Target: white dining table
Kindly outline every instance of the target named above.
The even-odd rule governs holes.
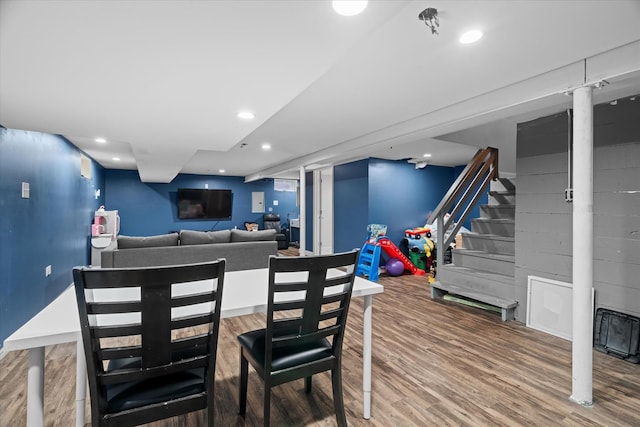
[[[76,341],[77,356],[76,371],[76,427],[84,426],[86,389],[86,363],[85,359],[74,287],[70,286],[58,297],[5,340],[3,346],[3,351],[28,349],[27,427],[42,427],[44,420],[44,358],[46,346]],[[260,269],[226,272],[221,308],[221,317],[225,318],[267,312],[268,276],[268,268]],[[363,417],[368,420],[371,415],[371,364],[372,342],[372,310],[373,296],[384,291],[383,286],[360,277],[355,278],[352,297],[362,297],[364,301],[363,308]]]

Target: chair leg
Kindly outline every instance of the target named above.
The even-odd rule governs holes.
[[[247,389],[248,379],[248,363],[247,359],[243,356],[243,351],[241,348],[240,357],[240,372],[239,395],[239,415],[244,416],[246,412]]]
[[[334,402],[334,408],[336,413],[336,417],[337,423],[339,427],[346,427],[347,425],[345,411],[344,406],[342,386],[341,369],[340,364],[331,371],[332,379],[333,398]]]
[[[263,423],[264,427],[269,427],[270,425],[270,403],[271,389],[269,385],[265,382],[264,385],[265,388],[264,393],[264,421]]]
[[[214,427],[214,423],[215,409],[213,404],[212,402],[208,405],[207,410],[207,426],[210,427]]]
[[[305,377],[305,393],[309,394],[311,392],[312,388],[312,376],[307,376],[309,377]]]
[[[206,421],[208,427],[214,427],[215,405],[214,407],[215,387],[215,369],[213,374],[209,381],[211,381],[207,395]]]

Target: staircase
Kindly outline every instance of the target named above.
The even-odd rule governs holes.
[[[453,249],[452,264],[437,265],[437,281],[431,284],[431,295],[433,299],[442,298],[449,293],[494,306],[499,307],[502,314],[502,320],[513,320],[517,301],[512,299],[515,278],[515,242],[514,238],[515,220],[515,187],[512,181],[504,178],[497,178],[505,190],[488,192],[493,203],[480,206],[481,217],[471,220],[471,232],[462,234],[463,248]]]

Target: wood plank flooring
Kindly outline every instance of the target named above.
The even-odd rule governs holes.
[[[518,322],[502,322],[497,314],[430,299],[429,286],[424,277],[411,276],[389,277],[382,275],[379,282],[385,286],[385,293],[375,297],[373,308],[373,378],[372,419],[362,420],[362,369],[361,361],[362,299],[355,298],[352,303],[344,347],[343,383],[348,424],[355,426],[640,426],[640,366],[594,351],[593,389],[594,405],[588,409],[570,401],[572,375],[570,342],[528,328]],[[246,418],[237,417],[237,397],[239,353],[236,335],[263,326],[264,315],[255,315],[223,320],[220,331],[216,380],[216,424],[220,426],[257,426],[262,424],[262,383],[250,370],[248,404]],[[329,373],[314,376],[314,387],[310,396],[304,393],[302,380],[277,387],[273,389],[271,418],[273,426],[335,426]],[[45,369],[45,426],[70,426],[74,424],[75,344],[47,347]],[[8,353],[0,362],[0,427],[26,426],[26,393],[27,351]],[[204,414],[200,412],[152,424],[156,426],[204,426]],[[86,426],[90,423],[90,411],[87,403]]]

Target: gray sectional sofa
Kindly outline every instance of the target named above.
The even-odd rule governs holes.
[[[247,231],[234,229],[235,230],[205,231],[182,230],[178,233],[144,237],[118,236],[118,248],[114,250],[103,251],[101,255],[101,267],[138,267],[171,265],[211,261],[220,258],[226,258],[226,270],[231,271],[262,268],[268,267],[268,260],[270,255],[277,255],[276,230]]]

